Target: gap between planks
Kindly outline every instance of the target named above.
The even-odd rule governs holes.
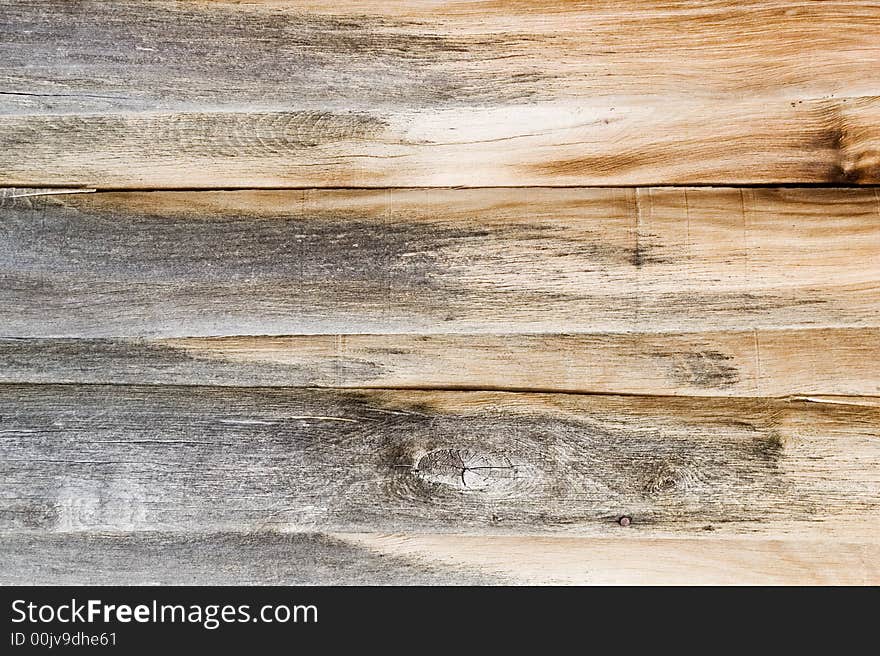
[[[649,394],[633,392],[604,392],[569,390],[554,388],[516,388],[497,386],[413,386],[349,387],[305,385],[301,386],[285,385],[267,386],[263,384],[256,385],[164,382],[142,383],[120,382],[69,382],[53,381],[0,381],[0,388],[5,386],[16,387],[24,385],[55,387],[67,387],[128,388],[134,386],[143,388],[244,389],[300,390],[313,391],[377,392],[452,393],[493,393],[517,395],[554,395],[580,397],[605,397],[643,399],[686,399],[717,400],[733,398],[745,401],[760,401],[792,403],[805,403],[863,407],[868,408],[880,407],[880,396],[848,395],[831,395],[739,396],[680,394]]]
[[[257,191],[408,191],[428,190],[441,191],[470,190],[545,190],[610,189],[726,189],[837,189],[880,189],[880,183],[810,182],[795,182],[739,183],[735,182],[683,183],[650,182],[635,184],[616,184],[610,183],[580,184],[478,185],[414,185],[334,186],[301,186],[253,185],[243,186],[193,187],[179,186],[175,187],[95,186],[86,188],[72,187],[67,184],[44,184],[37,188],[11,185],[0,185],[0,198],[3,191],[34,191],[23,195],[32,196],[83,193],[164,193],[236,192]]]

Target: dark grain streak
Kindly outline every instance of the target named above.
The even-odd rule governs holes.
[[[667,364],[672,378],[680,383],[702,387],[722,388],[731,386],[739,382],[740,378],[737,368],[728,364],[734,357],[715,351],[699,351],[696,352],[656,353],[657,357]]]

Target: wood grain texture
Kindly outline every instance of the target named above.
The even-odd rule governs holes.
[[[446,585],[487,585],[510,582],[502,573],[482,573],[478,567],[434,565],[410,558],[389,556],[334,536],[317,533],[263,533],[190,534],[145,532],[128,534],[110,533],[13,535],[0,533],[0,551],[4,558],[4,566],[0,572],[0,585]],[[854,557],[848,553],[841,559]]]
[[[880,457],[880,404],[838,400],[709,399],[480,392],[355,391],[262,388],[0,385],[0,530],[5,532],[214,531],[272,528],[327,532],[448,532],[494,534],[557,532],[582,535],[740,535],[836,537],[874,542],[880,534],[880,473],[874,465]],[[632,518],[630,527],[617,523],[621,516]]]
[[[137,193],[97,193],[9,197],[0,201],[0,313],[0,337],[169,337],[373,333],[676,333],[813,328],[876,328],[880,312],[880,200],[875,189],[601,189],[529,189]]]
[[[0,583],[332,584],[659,583],[880,584],[880,190],[880,2],[670,1],[376,0],[330,6],[317,0],[0,2]]]
[[[880,547],[872,543],[829,541],[716,538],[669,539],[621,538],[576,538],[520,536],[401,535],[356,534],[335,536],[354,546],[367,547],[388,557],[405,558],[426,568],[442,566],[480,572],[510,584],[688,585],[877,585],[880,580]]]
[[[238,3],[117,0],[108,3],[4,0],[0,5],[0,185],[85,185],[106,188],[357,186],[623,185],[786,182],[877,183],[880,177],[880,6],[875,2],[785,2],[778,0],[625,3],[617,0],[594,2],[373,2],[331,7],[311,1]]]
[[[0,383],[101,383],[295,387],[500,390],[662,395],[776,397],[803,395],[880,396],[880,329],[876,328],[713,332],[678,334],[512,335],[321,335],[151,339],[114,339],[0,338]]]
[[[0,535],[0,548],[6,566],[0,570],[0,584],[9,585],[147,585],[151,584],[182,585],[361,585],[598,584],[877,585],[880,580],[880,546],[873,544],[800,540],[722,539],[565,538],[561,537],[280,533],[275,532],[200,534],[140,532],[124,533]]]

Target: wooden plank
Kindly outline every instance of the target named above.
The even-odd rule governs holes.
[[[880,548],[876,544],[795,540],[691,538],[687,539],[603,538],[578,538],[518,536],[406,535],[355,534],[335,536],[352,545],[366,547],[387,557],[406,558],[425,567],[434,566],[459,567],[488,574],[507,583],[537,585],[551,584],[656,585],[876,585],[880,580]]]
[[[880,395],[880,328],[842,329],[758,330],[677,334],[508,335],[319,335],[157,339],[78,339],[0,338],[0,383],[99,383],[356,388],[456,389],[707,396]]]
[[[17,534],[0,536],[0,546],[6,566],[0,572],[1,585],[218,585],[351,585],[600,584],[877,585],[880,580],[880,546],[873,544],[797,540],[723,539],[562,538],[558,537],[280,533],[271,532],[202,534],[144,533]]]
[[[880,309],[880,201],[874,189],[579,189],[530,189],[138,193],[104,193],[28,196],[0,200],[0,308],[2,337],[178,337],[366,333],[672,333],[837,327],[877,327]]]
[[[0,533],[0,550],[4,558],[4,566],[0,572],[0,585],[377,585],[483,585],[507,582],[504,578],[472,568],[415,563],[406,558],[386,556],[331,535],[316,533],[187,534],[146,532],[131,534],[51,534],[13,535]]]
[[[830,537],[874,542],[880,534],[880,472],[870,464],[880,459],[880,403],[827,399],[797,401],[477,392],[357,391],[261,388],[0,385],[0,532],[54,532],[167,530],[214,531],[272,528],[327,532],[447,532],[489,534],[557,532],[580,535],[742,535]]]
[[[816,182],[878,183],[880,142],[880,5],[873,1],[795,2],[776,0],[628,3],[612,0],[587,3],[466,1],[357,3],[349,7],[307,1],[235,3],[116,0],[99,5],[46,0],[25,3],[5,0],[0,5],[0,185],[85,185],[106,188],[189,187],[595,185]]]

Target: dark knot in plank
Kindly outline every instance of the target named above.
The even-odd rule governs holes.
[[[449,486],[463,490],[484,490],[489,488],[506,487],[516,478],[517,469],[507,457],[490,455],[465,448],[445,448],[431,451],[420,457],[412,471],[424,480]]]
[[[394,466],[399,473],[394,482],[395,494],[405,498],[440,501],[450,495],[475,494],[496,498],[509,498],[521,495],[533,487],[537,474],[533,467],[518,462],[503,454],[466,447],[451,446],[413,453],[407,458],[412,464]]]

